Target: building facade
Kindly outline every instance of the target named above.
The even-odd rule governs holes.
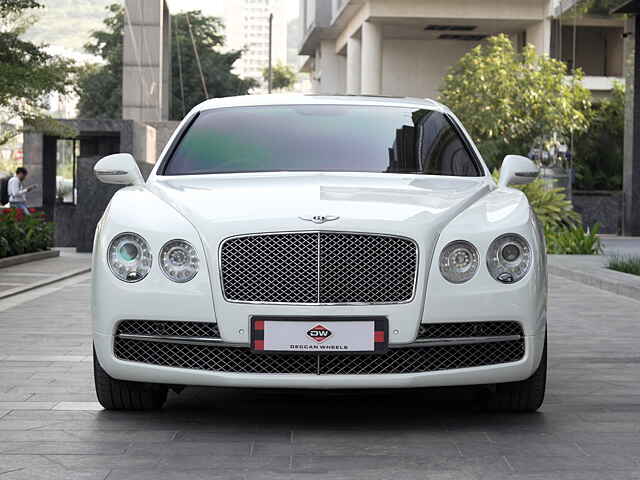
[[[571,69],[575,65],[585,72],[585,86],[598,95],[605,95],[611,90],[614,80],[623,80],[623,46],[624,20],[606,15],[583,15],[569,18],[568,12],[576,0],[300,0],[300,18],[303,39],[298,53],[309,56],[302,70],[310,73],[315,93],[334,94],[363,94],[438,98],[438,90],[447,71],[460,57],[489,36],[501,33],[507,34],[518,48],[530,42],[540,53],[564,60]]]
[[[281,63],[286,64],[287,58],[287,22],[284,0],[234,0],[225,2],[224,13],[226,47],[233,50],[240,50],[245,49],[245,53],[234,65],[234,72],[243,78],[251,77],[263,83],[262,71],[268,66],[269,50],[269,15],[273,12],[272,55],[273,64]]]

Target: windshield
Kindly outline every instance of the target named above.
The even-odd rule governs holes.
[[[403,107],[336,105],[287,105],[221,108],[201,112],[185,132],[164,167],[164,175],[283,171],[325,171],[399,173],[463,176],[481,176],[481,171],[459,134],[445,115],[436,111]]]

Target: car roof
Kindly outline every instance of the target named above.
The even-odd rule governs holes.
[[[263,94],[261,95],[247,95],[209,99],[196,106],[193,111],[203,111],[217,108],[280,105],[348,105],[371,106],[388,106],[413,108],[417,107],[444,112],[448,110],[445,106],[431,99],[427,99],[404,97],[370,96],[342,95],[316,95],[294,94]]]

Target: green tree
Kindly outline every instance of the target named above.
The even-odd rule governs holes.
[[[574,139],[576,174],[576,183],[575,188],[579,190],[622,190],[623,153],[625,93],[623,84],[616,82],[610,98],[593,103],[594,116],[589,129]]]
[[[172,15],[172,92],[171,109],[173,118],[180,119],[192,108],[207,98],[216,98],[247,94],[249,90],[257,86],[257,82],[251,78],[243,79],[231,72],[233,65],[241,56],[243,52],[238,50],[221,53],[218,48],[224,46],[223,25],[220,19],[204,15],[199,11],[192,11]],[[202,78],[198,66],[198,57],[202,68]],[[206,85],[206,93],[202,84],[203,78]],[[192,33],[194,42],[190,41]],[[184,91],[184,105],[182,98]]]
[[[121,5],[113,4],[107,7],[111,14],[104,20],[105,30],[94,31],[91,35],[91,39],[84,47],[87,52],[103,59],[104,64],[89,64],[80,68],[77,77],[75,88],[79,96],[78,107],[79,117],[92,118],[122,118],[122,86],[123,52],[124,10]]]
[[[518,53],[506,35],[502,34],[488,39],[487,43],[476,47],[462,57],[458,63],[452,67],[444,79],[440,99],[464,120],[465,125],[476,142],[490,167],[498,166],[504,155],[510,153],[526,155],[537,142],[552,135],[562,138],[585,131],[589,126],[591,107],[591,93],[581,85],[583,74],[579,70],[575,72],[574,81],[566,82],[567,68],[563,62],[537,54],[533,46],[527,45]]]
[[[272,67],[272,88],[275,90],[290,90],[294,85],[296,81],[296,74],[290,66],[279,63]],[[263,69],[262,74],[265,84],[268,84],[269,74],[269,69],[267,67]]]
[[[70,77],[73,70],[72,61],[45,52],[46,45],[38,45],[21,39],[21,35],[26,31],[34,19],[28,10],[43,7],[36,0],[0,0],[0,113],[2,123],[20,118],[24,124],[45,132],[66,136],[72,135],[73,131],[50,118],[44,111],[46,107],[46,95],[54,92],[65,94],[71,83]],[[0,145],[6,143],[19,133],[20,129],[5,129],[0,132]]]
[[[241,51],[220,52],[218,48],[224,45],[223,25],[218,18],[203,15],[200,11],[192,11],[172,15],[172,60],[170,110],[171,119],[180,119],[193,107],[207,98],[213,98],[245,94],[257,84],[251,79],[242,79],[231,72],[233,65],[241,55]],[[86,51],[102,58],[104,63],[88,65],[80,70],[75,88],[79,98],[78,110],[81,117],[109,118],[121,118],[124,11],[121,5],[115,4],[108,7],[110,14],[104,21],[105,29],[92,33],[91,41],[85,46]],[[201,76],[198,62],[203,70]],[[207,92],[202,82],[203,77]]]

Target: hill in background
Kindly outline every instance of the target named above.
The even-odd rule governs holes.
[[[37,9],[33,12],[39,20],[25,34],[26,39],[40,43],[44,43],[79,53],[83,51],[83,46],[89,39],[91,32],[102,27],[102,22],[107,14],[106,7],[113,3],[121,3],[117,0],[41,0],[45,8]]]

